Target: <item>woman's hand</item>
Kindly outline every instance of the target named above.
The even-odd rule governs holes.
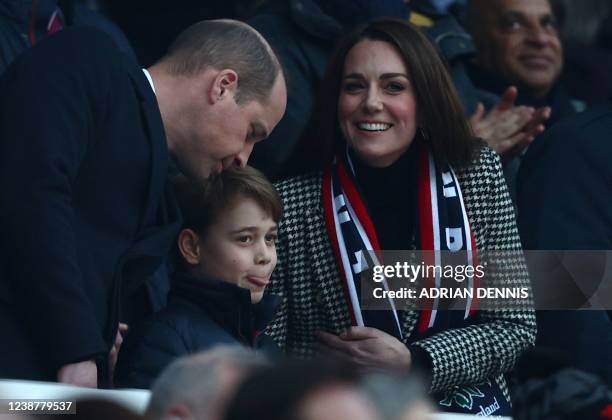
[[[375,328],[365,327],[352,327],[338,336],[318,330],[315,334],[317,338],[330,352],[367,368],[380,369],[400,368],[407,369],[411,367],[411,354],[407,346],[394,337],[382,331]]]

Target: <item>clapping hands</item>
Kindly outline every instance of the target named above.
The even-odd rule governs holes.
[[[485,115],[484,105],[479,104],[476,110],[469,120],[475,135],[481,138],[506,161],[523,151],[525,147],[531,143],[535,137],[544,131],[544,123],[550,116],[551,111],[550,107],[535,108],[526,106],[514,106],[519,91],[511,85],[505,92],[497,104]]]

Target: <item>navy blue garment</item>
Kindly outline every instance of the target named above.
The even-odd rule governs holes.
[[[612,146],[612,104],[573,116],[551,127],[532,144],[525,156],[518,177],[518,224],[524,249],[541,250],[612,250]],[[612,386],[612,323],[604,311],[539,311],[537,315],[538,329],[536,344],[558,348],[567,352],[573,358],[574,366],[597,374]]]
[[[196,278],[180,272],[173,275],[169,306],[138,325],[130,331],[121,348],[116,373],[116,385],[121,387],[140,388],[150,388],[156,378],[168,364],[178,357],[206,350],[221,344],[239,344],[259,350],[274,358],[280,355],[280,349],[272,339],[263,332],[275,314],[280,304],[280,297],[265,294],[258,304],[251,304],[250,291],[233,284],[209,278]]]
[[[48,36],[47,25],[56,8],[60,10],[64,27],[77,26],[86,26],[96,28],[109,34],[121,50],[136,61],[136,57],[129,42],[121,30],[112,22],[102,15],[91,10],[74,0],[0,0],[0,75],[15,58],[24,51]]]
[[[593,46],[589,47],[581,46],[575,46],[573,47],[565,45],[564,48],[563,82],[567,87],[569,94],[585,102],[589,106],[605,104],[612,98],[612,78],[609,77],[612,73],[612,52],[606,49]]]
[[[569,419],[600,420],[609,419],[612,406],[612,391],[599,378],[577,369],[565,368],[547,377],[537,377],[529,379],[518,388],[515,395],[512,418],[516,420],[549,419]]]
[[[524,158],[519,177],[519,225],[523,244],[526,249],[583,250],[603,250],[612,249],[612,163],[612,105],[606,105],[573,116],[562,121],[545,131],[530,147]]]
[[[0,348],[0,377],[48,380],[57,380],[57,370],[65,364],[94,359],[98,362],[100,380],[105,380],[108,353],[114,341],[123,306],[129,305],[130,295],[142,293],[144,280],[158,267],[177,234],[180,226],[180,214],[167,180],[168,150],[161,116],[153,91],[139,66],[121,52],[108,35],[90,28],[68,28],[25,51],[7,70],[0,81],[0,187],[3,198],[0,213],[0,327],[7,335]]]

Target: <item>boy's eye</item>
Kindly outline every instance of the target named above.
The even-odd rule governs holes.
[[[265,238],[266,242],[271,243],[276,243],[276,242],[278,238],[277,234],[269,234],[265,236]]]
[[[242,235],[238,237],[237,236],[237,241],[241,243],[250,243],[252,238],[251,237],[250,235]]]

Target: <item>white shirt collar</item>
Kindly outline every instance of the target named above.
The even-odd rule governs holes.
[[[155,95],[156,93],[154,83],[152,78],[148,70],[146,69],[142,69],[154,93]]]

